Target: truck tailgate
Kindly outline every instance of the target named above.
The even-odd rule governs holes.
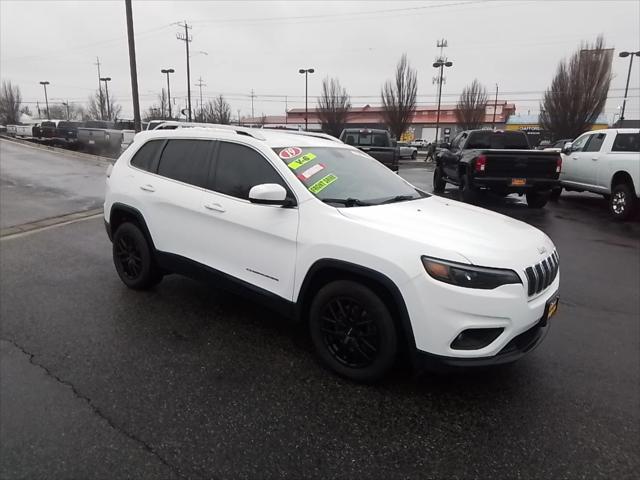
[[[487,158],[485,170],[485,176],[504,177],[533,178],[558,178],[558,173],[556,170],[560,153],[534,150],[483,150],[482,153]]]

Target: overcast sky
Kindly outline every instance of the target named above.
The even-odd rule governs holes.
[[[581,40],[592,41],[602,32],[609,47],[615,47],[614,76],[605,113],[610,121],[622,101],[629,60],[617,57],[619,50],[640,51],[640,1],[486,1],[446,0],[439,2],[361,1],[281,2],[134,1],[133,10],[141,108],[148,108],[166,82],[161,68],[175,68],[170,92],[183,104],[186,93],[185,44],[176,38],[178,20],[192,24],[191,63],[192,102],[199,99],[198,78],[202,77],[205,100],[221,93],[227,97],[236,117],[238,108],[243,116],[251,113],[250,91],[255,90],[255,114],[284,114],[286,95],[289,107],[304,107],[304,79],[297,69],[313,67],[317,72],[309,77],[309,96],[319,95],[322,77],[337,77],[350,93],[353,105],[378,104],[381,84],[393,75],[394,67],[403,51],[418,71],[419,104],[436,104],[433,62],[438,53],[437,39],[446,38],[449,46],[444,52],[455,65],[447,70],[442,103],[454,103],[464,86],[477,77],[492,92],[499,83],[499,99],[516,102],[517,113],[537,112],[540,98],[549,84],[558,62],[579,47]],[[96,56],[100,58],[102,75],[112,77],[109,90],[123,106],[123,116],[132,118],[131,91],[124,1],[23,1],[0,0],[0,76],[19,85],[25,102],[45,101],[40,80],[49,80],[49,102],[71,101],[84,103],[97,88]],[[626,118],[640,118],[640,58],[634,60]]]

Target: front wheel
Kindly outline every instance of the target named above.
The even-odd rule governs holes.
[[[616,220],[625,221],[631,218],[635,211],[637,200],[633,191],[627,184],[619,184],[613,187],[609,202],[609,207],[612,217]]]
[[[446,182],[444,179],[442,168],[441,166],[437,166],[434,170],[433,181],[433,191],[437,193],[443,193],[446,187]]]
[[[526,194],[527,204],[529,208],[543,208],[548,201],[549,196],[547,193],[535,192],[530,192]]]
[[[417,151],[413,151],[411,155],[411,159],[414,160],[418,159],[417,158]]]
[[[117,228],[113,238],[112,254],[117,273],[125,285],[131,289],[140,290],[148,289],[157,284],[162,279],[162,275],[155,263],[151,249],[144,235],[137,225],[129,222],[125,222]]]
[[[358,382],[370,383],[380,379],[390,370],[395,360],[397,349],[397,332],[391,315],[385,304],[373,291],[361,284],[353,281],[339,280],[328,284],[322,288],[314,298],[309,311],[309,326],[311,338],[317,355],[325,366],[342,376]]]

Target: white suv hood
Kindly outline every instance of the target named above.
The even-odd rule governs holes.
[[[472,264],[491,267],[522,268],[538,263],[553,252],[554,246],[548,237],[541,231],[525,223],[488,210],[437,196],[433,196],[420,200],[400,202],[385,205],[365,207],[339,208],[340,213],[351,220],[355,220],[374,228],[422,243],[425,247],[424,254],[428,255],[430,247],[440,250],[456,252],[469,260]]]

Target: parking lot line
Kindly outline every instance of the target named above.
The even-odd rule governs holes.
[[[97,218],[103,215],[103,208],[95,209],[76,212],[27,223],[22,225],[14,226],[0,230],[0,241],[4,241],[21,237],[53,228],[62,226],[86,220]]]

